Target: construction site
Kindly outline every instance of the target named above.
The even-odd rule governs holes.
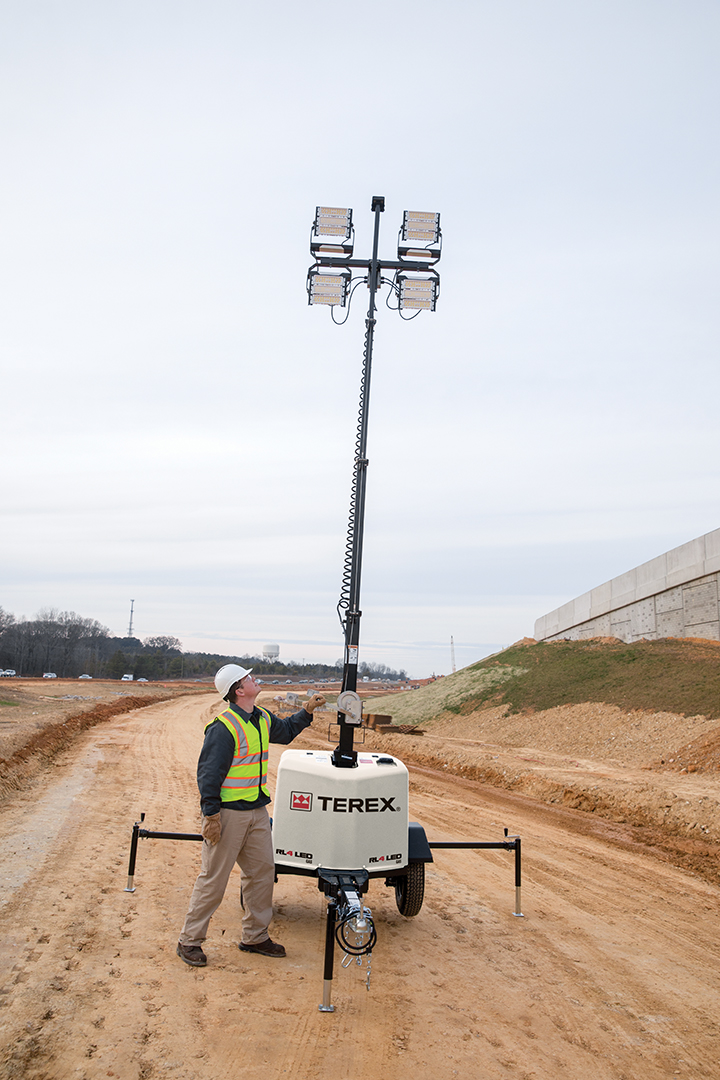
[[[125,891],[131,830],[142,813],[148,830],[196,834],[200,819],[194,768],[206,725],[222,704],[212,690],[180,684],[123,687],[98,682],[78,693],[77,682],[6,681],[0,707],[2,899],[2,1076],[43,1080],[182,1078],[351,1076],[375,1080],[397,1071],[462,1079],[594,1077],[623,1080],[716,1076],[720,994],[718,924],[719,889],[720,645],[707,641],[618,642],[610,639],[536,644],[530,640],[417,690],[364,700],[365,722],[354,735],[368,753],[397,754],[408,766],[410,813],[432,841],[523,838],[522,918],[514,912],[513,857],[505,850],[437,850],[426,868],[424,904],[415,918],[404,917],[382,881],[371,881],[367,897],[377,929],[371,976],[354,962],[335,967],[333,1015],[321,1013],[324,899],[313,879],[278,876],[272,934],[286,946],[287,957],[275,960],[240,952],[240,874],[235,871],[206,943],[207,968],[189,969],[175,955],[175,944],[199,862],[199,844],[141,838],[132,893]],[[307,752],[328,748],[333,703],[294,744]],[[293,709],[276,692],[263,695],[271,710]],[[281,747],[270,746],[272,793]]]
[[[720,503],[718,499],[717,142],[718,3],[385,4],[91,3],[3,4],[3,393],[3,517],[0,596],[0,1080],[720,1080]]]

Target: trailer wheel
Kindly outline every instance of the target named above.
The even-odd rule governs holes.
[[[417,915],[421,909],[424,897],[425,873],[425,862],[409,862],[407,875],[399,876],[393,879],[394,883],[397,908],[402,915],[409,917]]]

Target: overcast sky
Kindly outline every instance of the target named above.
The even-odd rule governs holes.
[[[361,286],[343,328],[305,298],[309,231],[316,204],[354,207],[357,256],[371,253],[371,196],[385,195],[380,253],[393,258],[403,209],[440,211],[444,242],[438,310],[406,324],[383,306],[378,317],[372,385],[360,658],[406,668],[415,677],[450,671],[450,637],[461,667],[533,631],[535,618],[609,578],[720,525],[718,402],[718,132],[720,8],[715,0],[415,0],[414,4],[219,0],[5,0],[0,4],[2,377],[0,605],[19,617],[49,606],[96,618],[122,636],[134,598],[136,635],[175,634],[187,649],[241,654],[278,641],[282,659],[335,661],[342,653],[337,604],[347,519],[367,295]]]

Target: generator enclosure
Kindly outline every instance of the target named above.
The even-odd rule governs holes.
[[[358,751],[357,767],[349,769],[333,766],[330,752],[289,749],[283,752],[278,768],[273,814],[273,846],[276,865],[291,868],[300,873],[312,873],[320,867],[341,870],[365,869],[375,874],[404,867],[408,864],[409,798],[408,770],[402,762],[390,755]]]

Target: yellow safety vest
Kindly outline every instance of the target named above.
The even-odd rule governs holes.
[[[245,721],[240,715],[229,709],[217,717],[232,734],[234,742],[234,755],[231,767],[221,787],[221,802],[254,801],[262,794],[269,797],[267,786],[267,771],[269,736],[271,719],[266,710],[258,707],[260,714],[259,730],[251,721]]]

